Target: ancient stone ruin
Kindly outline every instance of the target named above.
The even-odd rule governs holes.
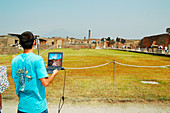
[[[0,53],[1,55],[6,54],[16,54],[20,51],[19,50],[17,46],[19,43],[19,39],[17,37],[13,37],[8,35],[2,35],[4,36],[0,36]]]

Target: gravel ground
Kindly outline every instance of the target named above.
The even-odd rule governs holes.
[[[63,108],[61,111],[61,113],[170,113],[170,106],[169,102],[163,102],[165,103],[157,102],[146,102],[138,103],[126,102],[124,103],[120,102],[111,104],[107,103],[89,103],[85,102],[87,103],[78,103],[68,104],[64,104]],[[16,113],[17,109],[17,102],[9,103],[11,102],[3,102],[3,106],[2,113]],[[57,113],[58,104],[54,105],[49,103],[48,105],[48,109],[49,113]]]

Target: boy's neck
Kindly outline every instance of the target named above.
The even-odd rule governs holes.
[[[31,49],[24,49],[24,53],[27,53],[25,54],[29,53],[33,53],[33,48]]]

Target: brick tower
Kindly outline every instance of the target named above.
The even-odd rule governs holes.
[[[90,42],[91,36],[91,30],[89,30],[89,35],[88,40],[89,44],[91,44],[91,40]]]

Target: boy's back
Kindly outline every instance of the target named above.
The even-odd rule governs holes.
[[[45,63],[42,57],[34,54],[35,53],[26,53],[28,54],[22,53],[13,59],[11,63],[12,71],[12,78],[13,78],[15,83],[16,93],[19,98],[19,102],[18,109],[23,112],[41,112],[47,109],[47,105],[45,92],[45,88],[41,83],[40,79],[43,78],[48,77],[48,75],[45,68]]]

